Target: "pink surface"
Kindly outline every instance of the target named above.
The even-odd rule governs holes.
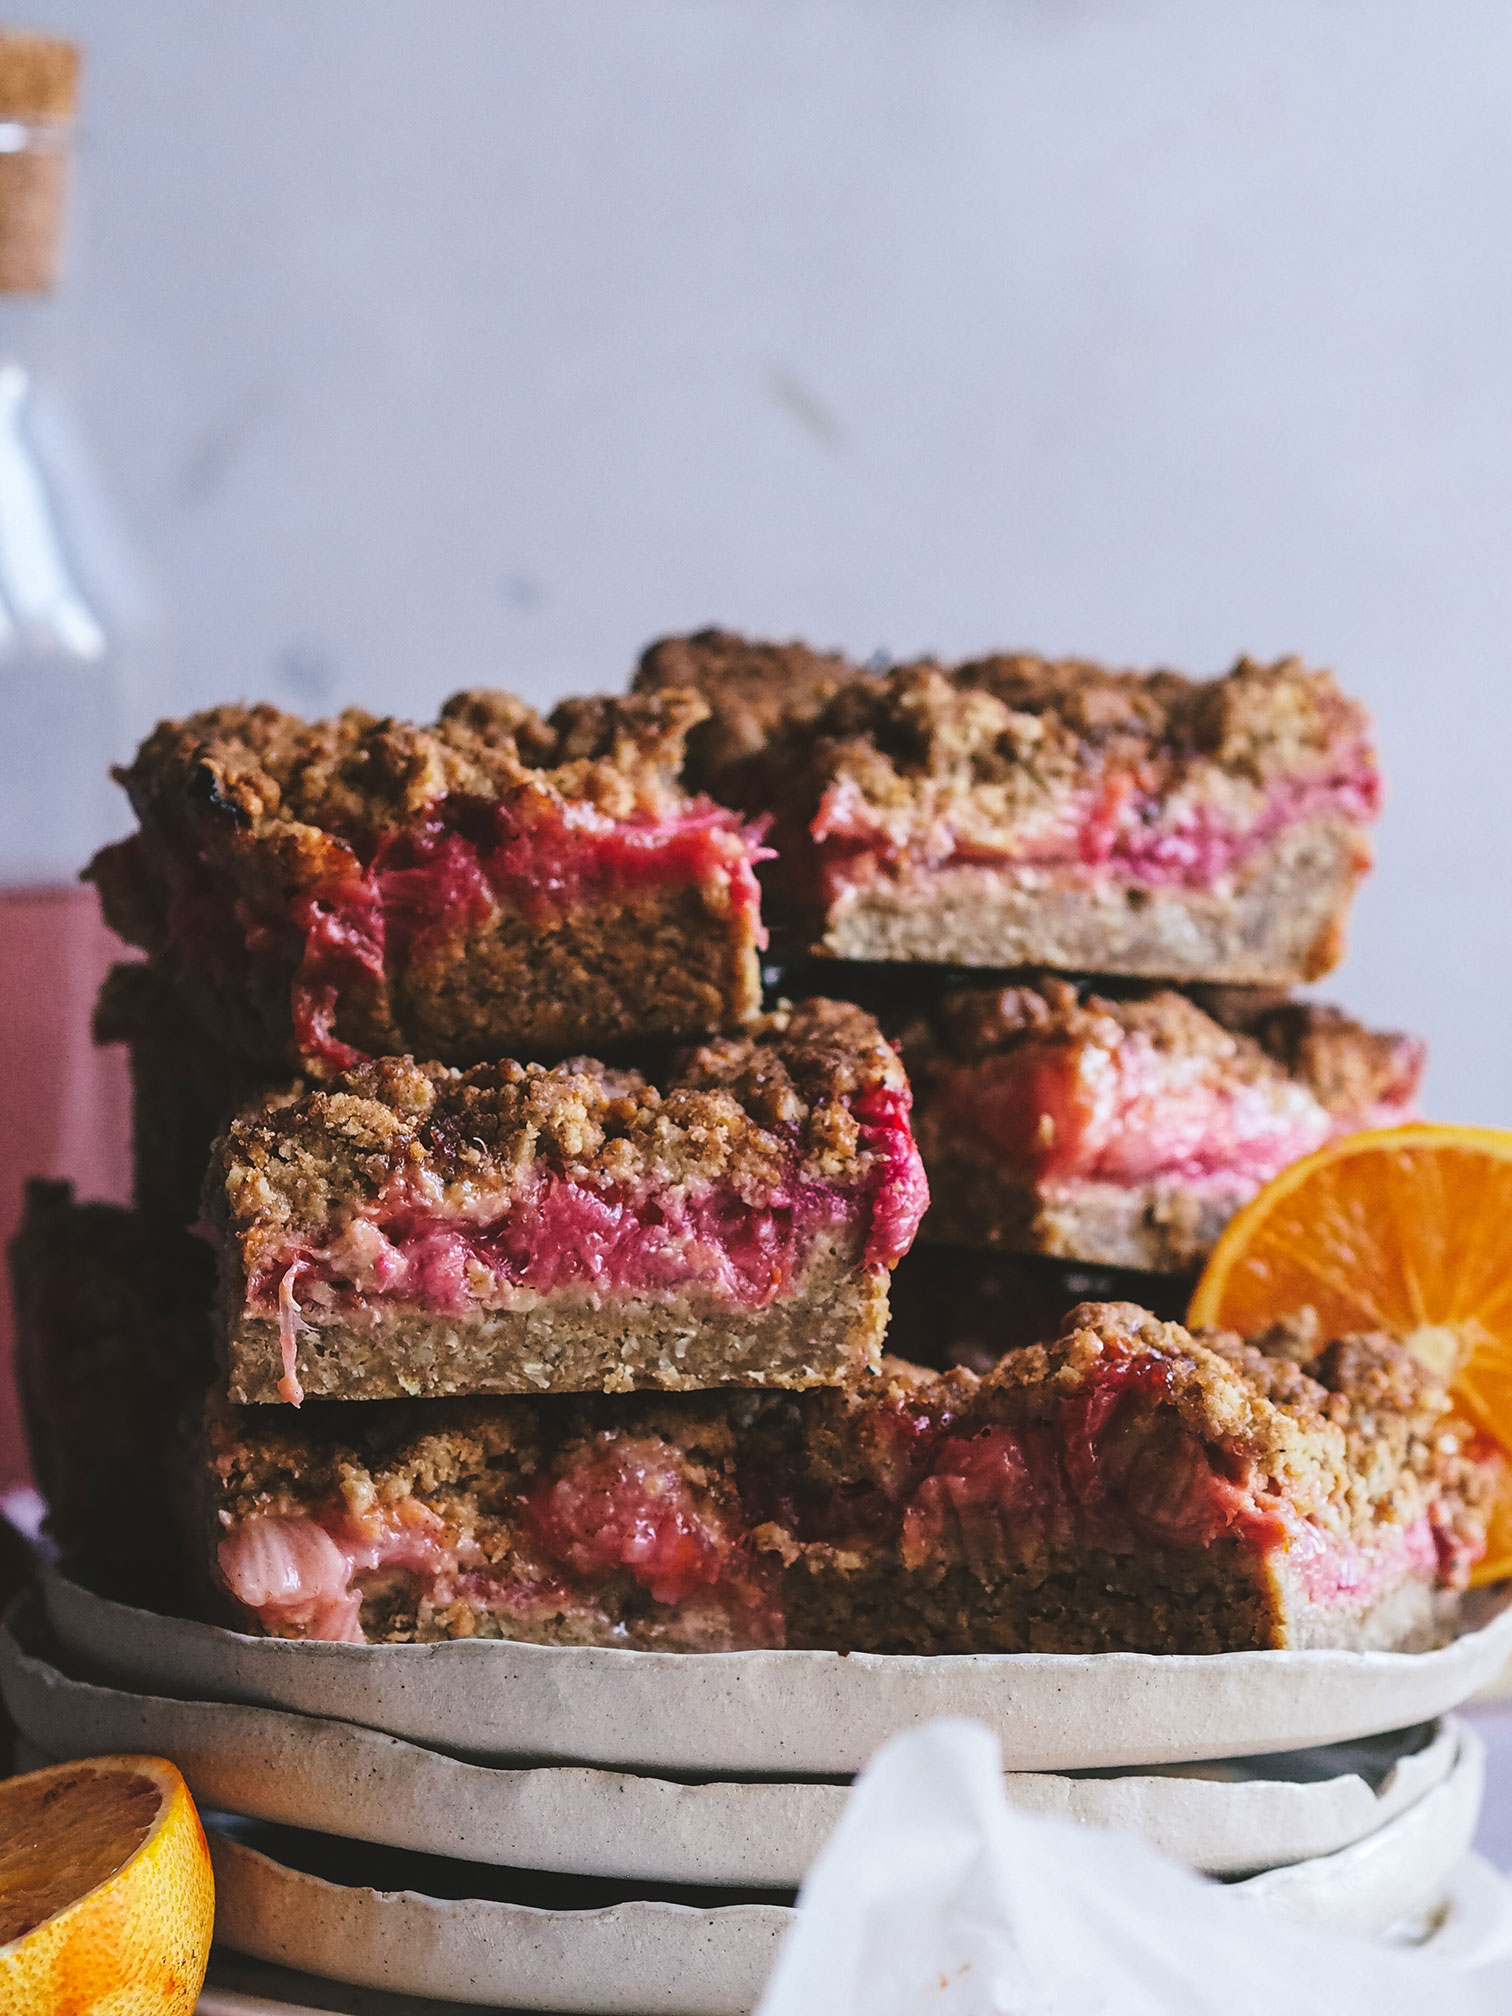
[[[905,1565],[960,1561],[982,1574],[998,1571],[1057,1542],[1133,1552],[1141,1545],[1202,1549],[1221,1537],[1235,1537],[1262,1549],[1284,1543],[1293,1518],[1249,1467],[1198,1440],[1166,1404],[1170,1375],[1163,1359],[1149,1356],[1111,1364],[1085,1387],[1064,1399],[1054,1421],[995,1426],[945,1440],[904,1516],[901,1551]]]
[[[544,1480],[525,1501],[526,1522],[547,1553],[572,1575],[589,1583],[623,1568],[661,1604],[678,1604],[699,1590],[726,1582],[744,1548],[741,1534],[733,1533],[717,1499],[690,1488],[682,1458],[658,1437],[605,1436],[558,1476]]]
[[[96,864],[158,945],[172,942],[227,989],[289,985],[295,1036],[302,1053],[337,1071],[359,1062],[364,1054],[334,1034],[345,997],[369,999],[384,980],[433,958],[502,910],[515,911],[539,927],[646,886],[679,885],[700,888],[712,912],[734,917],[742,943],[764,947],[756,864],[767,857],[761,828],[701,798],[670,818],[613,819],[586,802],[562,801],[528,782],[494,801],[443,794],[414,822],[355,843],[302,828],[308,843],[287,887],[274,872],[240,883],[177,834],[159,834],[146,814],[143,831],[105,851]]]
[[[1283,1168],[1339,1134],[1408,1121],[1415,1113],[1416,1077],[1401,1085],[1402,1097],[1346,1114],[1331,1114],[1304,1085],[1278,1075],[1247,1082],[1217,1058],[1164,1050],[1140,1032],[1114,1044],[1027,1039],[1001,1055],[939,1071],[931,1097],[925,1144],[942,1150],[960,1142],[1015,1181],[1056,1187],[1087,1181],[1137,1184],[1160,1178],[1195,1184],[1210,1179],[1239,1198],[1251,1194]]]
[[[131,955],[101,922],[94,890],[68,888],[0,892],[0,1236],[8,1242],[18,1221],[25,1179],[32,1175],[70,1178],[84,1197],[126,1202],[129,1194],[129,1090],[124,1053],[118,1048],[96,1049],[89,1036],[95,995],[109,965]],[[8,1281],[0,1307],[0,1488],[29,1474],[11,1374],[14,1334]]]
[[[360,1520],[334,1513],[324,1522],[307,1517],[254,1516],[241,1522],[219,1545],[218,1564],[229,1591],[272,1634],[351,1643],[364,1642],[359,1620],[361,1593],[354,1579],[360,1574],[405,1572],[433,1584],[444,1571],[455,1572],[460,1558],[457,1543],[445,1544],[441,1519],[415,1500],[404,1500],[396,1509],[375,1508]]]
[[[1307,1526],[1292,1535],[1289,1552],[1305,1594],[1314,1602],[1366,1600],[1384,1584],[1405,1571],[1443,1581],[1450,1580],[1455,1557],[1447,1546],[1441,1548],[1432,1518],[1425,1515],[1409,1525],[1384,1529],[1370,1545],[1343,1546],[1330,1543]],[[1464,1559],[1465,1573],[1473,1562]]]
[[[1138,1183],[1160,1175],[1188,1182],[1208,1176],[1259,1183],[1323,1143],[1334,1127],[1330,1115],[1306,1089],[1283,1079],[1245,1085],[1201,1060],[1170,1056],[1143,1038],[1127,1038],[1114,1050],[1095,1045],[1027,1041],[1000,1057],[942,1072],[932,1103],[939,1108],[941,1137],[961,1136],[1013,1178],[1042,1184],[1078,1179]]]
[[[672,820],[617,822],[585,804],[557,805],[527,785],[496,806],[445,800],[425,825],[385,836],[365,866],[354,852],[334,843],[331,851],[350,855],[349,870],[295,900],[290,916],[304,946],[293,985],[293,1011],[300,1049],[338,1070],[359,1062],[361,1054],[332,1034],[343,989],[370,983],[480,926],[497,906],[518,910],[538,925],[649,883],[685,883],[719,890],[730,910],[755,921],[761,900],[753,866],[762,856],[757,830],[745,828],[736,815],[706,804]],[[756,923],[758,946],[766,940]]]
[[[472,1310],[518,1306],[528,1299],[578,1287],[609,1294],[667,1293],[698,1286],[732,1307],[763,1308],[795,1287],[816,1232],[860,1216],[866,1198],[817,1184],[797,1185],[750,1203],[731,1190],[714,1186],[641,1196],[611,1185],[595,1191],[554,1173],[511,1194],[496,1217],[481,1225],[393,1196],[319,1247],[283,1249],[249,1281],[246,1307],[254,1316],[280,1315],[287,1338],[292,1325],[387,1302],[461,1317]]]

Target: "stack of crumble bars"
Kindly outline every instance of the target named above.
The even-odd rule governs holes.
[[[25,1405],[58,1541],[83,1572],[115,1579],[176,1556],[205,1615],[279,1636],[376,1642],[480,1635],[692,1651],[785,1646],[914,1653],[1424,1644],[1442,1630],[1483,1542],[1490,1473],[1448,1430],[1446,1393],[1387,1339],[1194,1336],[1133,1301],[1104,1298],[1043,1324],[1034,1297],[1138,1277],[1169,1300],[1234,1208],[1281,1165],[1339,1132],[1410,1111],[1422,1053],[1287,995],[1334,963],[1378,793],[1366,717],[1324,674],[1245,663],[1211,683],[1012,658],[882,671],[712,632],[651,647],[627,697],[566,702],[547,720],[504,694],[461,693],[428,728],[352,713],[313,726],[268,708],[226,708],[158,728],[123,776],[140,828],[92,866],[112,926],[147,955],[107,983],[97,1033],[130,1046],[135,1093],[136,1209],[128,1214],[37,1184],[14,1254]],[[903,1356],[883,1356],[893,1272],[913,1296]],[[1002,1274],[1014,1254],[1069,1271]]]

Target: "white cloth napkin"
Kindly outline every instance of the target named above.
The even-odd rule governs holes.
[[[1506,2016],[1512,2009],[1512,1966],[1463,1973],[1426,1955],[1298,1928],[1168,1860],[1136,1838],[1015,1812],[1004,1797],[1000,1748],[988,1729],[964,1720],[942,1720],[889,1741],[860,1778],[834,1834],[812,1869],[756,2016],[1351,2016]]]

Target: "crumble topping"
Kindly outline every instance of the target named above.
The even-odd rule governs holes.
[[[269,706],[225,706],[159,725],[119,775],[140,815],[170,799],[206,814],[248,836],[282,832],[292,844],[319,845],[294,829],[306,827],[365,849],[383,829],[413,821],[444,796],[491,800],[527,784],[549,796],[589,805],[613,819],[660,816],[687,802],[677,782],[688,731],[708,714],[707,704],[687,691],[629,699],[565,700],[547,720],[512,694],[470,689],[449,699],[433,727],[416,725],[351,708],[332,720],[309,722]]]
[[[695,638],[678,651],[665,641],[635,681],[637,691],[655,691],[667,663],[681,667],[713,706],[716,726],[700,746],[700,782],[728,802],[773,813],[780,857],[811,849],[825,902],[905,863],[1009,861],[1060,865],[1177,886],[1209,887],[1288,823],[1327,812],[1361,824],[1378,811],[1379,787],[1368,716],[1329,676],[1290,658],[1266,665],[1243,657],[1223,678],[1197,681],[1172,672],[1115,672],[1088,663],[1006,653],[948,668],[928,659],[877,674],[836,663],[821,676],[799,656],[764,684],[772,648],[721,636],[712,645]],[[805,871],[797,858],[782,860],[776,887]]]
[[[641,1188],[716,1181],[753,1197],[778,1188],[792,1172],[795,1147],[802,1171],[820,1179],[861,1181],[871,1168],[863,1132],[867,1094],[905,1096],[906,1075],[872,1019],[851,1005],[816,999],[763,1018],[750,1036],[720,1040],[695,1051],[660,1090],[639,1074],[580,1059],[551,1068],[509,1061],[459,1070],[404,1058],[378,1058],[293,1101],[282,1095],[248,1109],[231,1124],[211,1179],[206,1206],[244,1240],[333,1225],[379,1196],[395,1177],[423,1179],[440,1208],[475,1216],[481,1195],[515,1187],[541,1166],[580,1184]]]
[[[583,1061],[548,1068],[509,1061],[460,1071],[407,1058],[380,1058],[294,1100],[278,1094],[239,1115],[218,1147],[204,1205],[243,1278],[246,1309],[279,1316],[289,1399],[298,1396],[292,1361],[309,1309],[297,1298],[314,1289],[313,1321],[390,1296],[461,1314],[580,1281],[618,1291],[667,1293],[686,1281],[755,1307],[790,1289],[815,1236],[841,1225],[853,1227],[859,1263],[885,1271],[910,1244],[928,1197],[908,1124],[909,1093],[901,1066],[870,1017],[848,1004],[816,1000],[781,1009],[744,1036],[696,1050],[661,1089],[637,1074]]]
[[[1264,1005],[1230,1024],[1259,1044],[1295,1081],[1304,1084],[1326,1110],[1337,1116],[1368,1116],[1376,1108],[1412,1107],[1427,1056],[1423,1040],[1405,1033],[1368,1031],[1338,1008],[1308,1001]]]
[[[937,1056],[962,1063],[981,1062],[1031,1040],[1114,1049],[1127,1037],[1137,1037],[1164,1058],[1217,1067],[1231,1082],[1252,1084],[1284,1075],[1305,1088],[1330,1114],[1359,1116],[1383,1106],[1408,1106],[1415,1097],[1427,1051],[1421,1039],[1403,1033],[1371,1031],[1334,1006],[1280,998],[1263,989],[1197,989],[1191,994],[1166,987],[1131,987],[1115,995],[1058,975],[1035,975],[1003,987],[952,989],[942,994],[931,1017],[915,1015],[900,1027],[899,1041],[910,1064],[924,1067]]]
[[[717,784],[737,762],[761,750],[779,728],[812,724],[827,701],[844,685],[865,673],[839,653],[818,653],[798,641],[783,645],[754,642],[712,627],[688,637],[667,637],[651,644],[642,655],[633,685],[637,695],[695,691],[711,706],[707,719],[693,726],[688,738],[688,776],[717,796]]]
[[[1159,1394],[1196,1438],[1244,1464],[1265,1491],[1279,1492],[1305,1519],[1359,1538],[1381,1519],[1405,1525],[1442,1499],[1467,1497],[1483,1518],[1489,1507],[1493,1473],[1469,1451],[1463,1433],[1452,1425],[1448,1389],[1399,1342],[1382,1334],[1360,1335],[1321,1344],[1292,1331],[1248,1342],[1228,1332],[1191,1333],[1130,1303],[1091,1303],[1071,1311],[1055,1344],[1011,1351],[981,1382],[981,1406],[990,1413],[997,1395],[1013,1408],[1084,1390],[1118,1364],[1159,1372]]]
[[[1171,764],[1206,762],[1257,785],[1331,755],[1343,742],[1370,757],[1370,719],[1325,671],[1310,670],[1296,657],[1265,664],[1242,656],[1225,676],[1200,680],[1170,671],[1121,671],[1078,660],[1053,660],[1027,653],[1001,653],[949,667],[927,658],[879,672],[796,643],[778,646],[708,630],[685,639],[662,639],[644,653],[632,690],[644,696],[694,688],[713,710],[702,743],[708,788],[716,788],[728,766],[774,745],[811,740],[823,746],[829,767],[857,766],[883,797],[909,777],[947,778],[958,787],[1022,784],[1027,794],[1065,784],[1096,756],[1107,766],[1134,769],[1156,756]]]

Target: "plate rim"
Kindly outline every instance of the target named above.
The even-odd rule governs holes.
[[[402,1646],[351,1646],[255,1637],[137,1609],[53,1573],[43,1581],[44,1606],[58,1646],[93,1676],[176,1694],[319,1713],[487,1762],[576,1761],[626,1769],[795,1778],[847,1775],[859,1769],[885,1735],[946,1713],[976,1715],[1000,1735],[1006,1768],[1041,1771],[1174,1763],[1313,1747],[1436,1718],[1457,1706],[1512,1655],[1512,1581],[1484,1594],[1459,1635],[1431,1651],[1256,1650],[1210,1655],[1128,1653],[903,1655],[792,1650],[688,1654],[477,1639]]]
[[[0,1687],[24,1736],[43,1750],[59,1751],[60,1724],[70,1712],[86,1720],[85,1747],[161,1748],[182,1765],[199,1802],[259,1819],[485,1863],[639,1880],[753,1887],[796,1886],[840,1815],[847,1781],[679,1779],[582,1763],[484,1765],[348,1720],[237,1702],[185,1699],[76,1676],[54,1662],[39,1604],[14,1609],[0,1625]],[[1417,1749],[1402,1749],[1375,1786],[1355,1767],[1328,1776],[1205,1778],[1177,1767],[1131,1766],[1111,1780],[1007,1771],[1009,1797],[1026,1810],[1051,1811],[1092,1824],[1130,1827],[1163,1851],[1210,1874],[1235,1875],[1315,1858],[1362,1840],[1432,1791],[1453,1770],[1464,1724],[1446,1715]],[[302,1766],[274,1781],[247,1761],[301,1745]],[[735,1838],[742,1849],[710,1869],[711,1845]],[[188,1712],[194,1727],[175,1743],[169,1726]],[[1283,1852],[1267,1856],[1259,1840],[1279,1830]],[[443,1839],[429,1816],[445,1808],[451,1832]],[[233,1761],[218,1775],[213,1753],[223,1745]],[[1055,1787],[1046,1801],[1032,1795],[1046,1779]],[[395,1799],[416,1823],[395,1820]]]

